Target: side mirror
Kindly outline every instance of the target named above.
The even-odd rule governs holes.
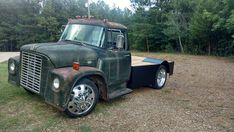
[[[63,33],[64,29],[65,31],[66,25],[62,25],[60,29],[60,32]]]
[[[122,35],[118,35],[116,41],[116,48],[121,49],[125,48],[124,47],[124,36]]]

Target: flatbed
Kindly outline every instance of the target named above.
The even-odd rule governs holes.
[[[143,57],[136,56],[132,56],[131,59],[132,59],[131,64],[131,74],[130,79],[128,82],[128,88],[136,88],[144,86],[154,87],[155,85],[156,75],[157,71],[162,64],[165,63],[166,68],[170,71],[169,74],[170,75],[174,74],[173,73],[174,66],[174,62],[172,61],[167,61],[159,59]],[[169,63],[166,63],[167,62]]]

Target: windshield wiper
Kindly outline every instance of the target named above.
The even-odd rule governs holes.
[[[81,41],[77,41],[68,39],[65,39],[61,41],[74,42],[83,46],[85,46],[85,44]]]
[[[93,45],[85,41],[76,41],[82,43],[84,45]]]
[[[62,41],[75,42],[73,40],[65,39],[63,40]]]

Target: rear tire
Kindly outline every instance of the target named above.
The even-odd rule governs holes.
[[[160,65],[160,66],[157,71],[156,73],[155,84],[154,88],[157,89],[162,89],[166,83],[167,79],[167,69],[164,65]]]
[[[92,112],[96,105],[99,97],[99,94],[97,86],[90,80],[88,79],[81,79],[83,80],[79,81],[77,85],[73,88],[71,93],[70,98],[65,111],[63,112],[67,115],[72,118],[80,117],[85,116]]]

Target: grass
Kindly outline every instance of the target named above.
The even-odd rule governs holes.
[[[95,116],[101,113],[106,116],[109,115],[107,110],[113,107],[117,106],[118,101],[113,104],[104,102],[98,103],[98,104],[95,110],[92,114],[87,116],[83,118],[71,119],[67,117],[61,112],[55,108],[45,103],[41,97],[27,93],[24,89],[14,85],[8,83],[7,79],[8,79],[7,67],[7,63],[0,63],[0,131],[57,131],[61,130],[66,131],[80,131],[89,132],[94,130],[89,124],[86,124],[90,117]]]
[[[91,128],[88,126],[82,126],[78,128],[78,131],[85,132],[91,132]]]
[[[232,60],[234,60],[234,56],[229,56],[228,58]]]
[[[33,131],[37,130],[39,131],[52,125],[62,119],[61,116],[55,116],[60,114],[59,113],[59,112],[50,107],[46,104],[45,104],[41,98],[37,96],[33,96],[24,91],[24,89],[18,87],[8,83],[7,80],[8,74],[6,68],[7,70],[7,64],[3,63],[5,64],[0,64],[0,97],[0,131],[16,131],[14,130],[21,131],[27,130],[29,131],[33,130]]]

